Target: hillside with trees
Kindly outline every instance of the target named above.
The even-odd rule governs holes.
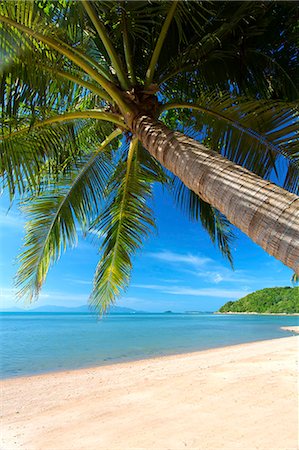
[[[219,313],[226,313],[230,312],[235,313],[247,312],[254,313],[283,313],[290,314],[299,313],[299,287],[277,287],[273,288],[266,288],[252,293],[236,301],[229,301],[219,309]]]

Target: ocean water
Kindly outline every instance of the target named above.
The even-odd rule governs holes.
[[[108,364],[157,356],[189,352],[242,343],[290,336],[292,333],[280,330],[281,326],[298,325],[298,316],[271,316],[192,314],[118,314],[106,316],[99,320],[94,314],[44,313],[0,313],[0,354],[1,378],[38,374],[47,372],[80,368]]]

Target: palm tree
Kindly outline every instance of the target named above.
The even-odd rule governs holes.
[[[104,311],[129,283],[132,256],[155,223],[149,204],[153,183],[166,183],[180,206],[195,220],[200,220],[212,239],[232,263],[229,243],[232,237],[230,223],[234,224],[268,252],[299,273],[299,199],[298,195],[299,161],[297,123],[298,111],[294,100],[299,96],[294,81],[296,74],[296,24],[292,12],[296,5],[277,2],[91,1],[19,1],[2,2],[0,12],[2,62],[1,92],[2,115],[1,174],[12,199],[20,195],[23,209],[28,216],[24,250],[20,257],[20,267],[17,278],[21,296],[37,297],[51,264],[58,259],[62,251],[76,243],[78,225],[85,233],[92,232],[101,238],[101,256],[95,275],[91,303]]]

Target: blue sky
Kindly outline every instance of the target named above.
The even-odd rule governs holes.
[[[207,234],[198,223],[190,222],[187,217],[178,210],[169,194],[157,188],[155,192],[154,208],[157,220],[157,230],[146,242],[144,247],[134,258],[134,266],[130,287],[116,304],[139,310],[158,312],[169,310],[179,312],[189,310],[214,311],[227,301],[237,299],[253,291],[267,287],[291,285],[292,271],[263,251],[242,233],[235,229],[237,238],[233,244],[233,252],[235,271],[231,270],[228,263],[210,241]],[[44,305],[79,306],[87,303],[92,284],[93,273],[98,259],[98,250],[95,244],[90,241],[79,239],[78,247],[67,252],[50,271],[38,301],[31,306],[35,307]],[[24,308],[31,307],[20,301],[16,304],[13,280],[17,268],[16,257],[21,248],[24,231],[24,220],[15,206],[8,211],[8,201],[2,197],[0,209],[1,279],[1,308]]]

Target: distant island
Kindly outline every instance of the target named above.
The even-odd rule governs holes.
[[[295,314],[299,313],[299,287],[275,287],[273,288],[266,288],[252,293],[236,301],[230,301],[225,304],[219,309],[218,313],[249,313],[272,314]]]

